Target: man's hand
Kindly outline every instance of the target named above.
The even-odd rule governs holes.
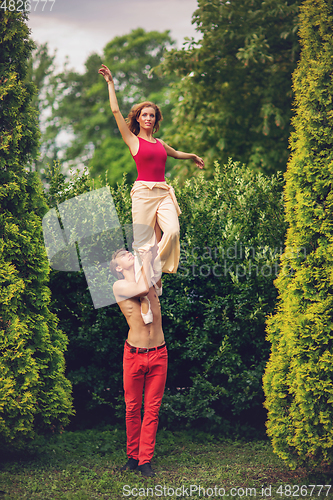
[[[152,250],[150,249],[147,251],[140,251],[140,256],[143,263],[149,263],[151,262],[153,257]]]

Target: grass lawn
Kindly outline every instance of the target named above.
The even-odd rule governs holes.
[[[121,473],[117,470],[128,460],[125,453],[125,431],[106,427],[102,430],[91,430],[67,432],[46,441],[40,438],[35,442],[33,451],[12,455],[2,451],[0,465],[0,500],[7,500],[66,500],[145,498],[208,498],[212,499],[227,498],[256,497],[268,499],[297,498],[333,498],[333,488],[329,491],[333,476],[333,468],[313,473],[301,468],[291,472],[273,453],[269,442],[264,440],[248,441],[226,441],[205,433],[170,432],[162,430],[158,432],[156,450],[152,465],[157,474],[154,478],[144,478],[135,472]]]

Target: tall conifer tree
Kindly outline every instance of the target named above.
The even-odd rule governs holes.
[[[27,165],[34,157],[38,148],[39,133],[36,114],[31,104],[35,91],[35,85],[25,83],[27,63],[33,44],[29,37],[25,14],[1,10],[0,15],[0,442],[21,443],[34,435],[36,431],[54,431],[68,422],[68,416],[72,413],[71,386],[64,374],[64,354],[68,338],[57,329],[57,318],[49,312],[50,294],[48,283],[49,267],[43,241],[41,218],[47,209],[40,182],[36,174],[29,173]]]
[[[268,412],[268,433],[272,440],[274,450],[293,467],[300,462],[318,463],[323,460],[332,461],[333,455],[333,5],[332,0],[306,0],[301,7],[300,22],[301,59],[293,77],[295,100],[294,132],[291,137],[292,154],[287,168],[285,192],[286,206],[286,216],[289,226],[286,242],[286,249],[281,261],[282,267],[276,283],[279,290],[279,302],[276,314],[268,320],[268,338],[272,344],[271,353],[264,377],[264,387]]]

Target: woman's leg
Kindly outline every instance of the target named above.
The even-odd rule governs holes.
[[[159,225],[158,224],[157,220],[156,219],[155,228],[155,234],[157,243],[159,243],[161,241],[162,235],[161,229]]]
[[[140,256],[140,252],[146,251],[153,248],[156,244],[155,237],[156,213],[158,203],[148,195],[150,195],[148,187],[136,191],[132,197],[132,210],[133,232],[133,247],[135,258],[135,267],[136,279],[139,279],[142,264]]]
[[[161,229],[156,220],[155,229],[155,233],[156,241],[157,245],[161,240],[162,236],[162,232]],[[157,288],[157,294],[160,295],[162,294],[162,285],[161,278],[156,282]],[[153,255],[154,260],[156,258],[158,253],[158,248],[156,244],[156,255]]]
[[[163,236],[158,244],[158,253],[162,267],[162,272],[172,273],[176,273],[178,267],[180,255],[180,251],[179,234],[180,230],[178,216],[175,206],[170,195],[168,195],[163,198],[158,207],[157,212],[157,223],[163,232]]]

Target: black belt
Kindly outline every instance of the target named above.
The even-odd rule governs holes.
[[[159,346],[150,348],[145,348],[135,347],[130,345],[126,339],[126,343],[129,348],[130,346],[130,352],[133,353],[147,353],[156,350],[158,350],[165,347],[166,345],[165,343]]]

